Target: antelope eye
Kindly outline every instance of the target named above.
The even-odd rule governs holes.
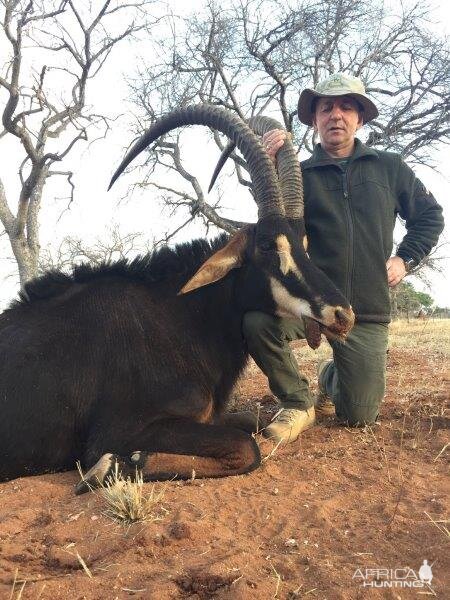
[[[266,241],[262,241],[258,243],[258,249],[262,251],[263,252],[269,252],[274,250],[275,249],[275,245],[273,241],[272,240],[268,240]]]

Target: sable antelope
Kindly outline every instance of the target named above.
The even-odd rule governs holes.
[[[146,479],[190,478],[194,469],[196,477],[218,477],[249,472],[261,463],[257,444],[236,416],[224,413],[229,395],[249,356],[240,330],[244,311],[257,310],[311,320],[310,344],[317,344],[318,326],[327,336],[344,338],[355,320],[349,304],[326,276],[311,263],[302,244],[304,231],[300,173],[292,148],[280,153],[279,168],[282,191],[274,168],[253,130],[234,114],[214,106],[200,105],[178,110],[156,121],[128,152],[112,179],[111,185],[138,154],[162,135],[175,128],[189,124],[200,124],[219,129],[237,145],[247,162],[258,207],[258,223],[244,227],[228,239],[224,234],[212,242],[199,240],[128,261],[94,267],[87,265],[75,267],[71,275],[53,271],[27,284],[21,298],[0,316],[0,479],[71,469],[79,458],[88,472],[75,490],[79,494],[107,477],[116,460],[125,474],[141,469]]]

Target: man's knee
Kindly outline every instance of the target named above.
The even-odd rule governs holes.
[[[370,425],[374,424],[378,417],[381,400],[370,404],[357,404],[353,403],[344,405],[337,415],[339,419],[343,421],[351,427]]]
[[[277,331],[276,321],[276,317],[260,311],[249,311],[244,314],[242,325],[242,331],[246,340],[251,343],[252,340],[259,339],[268,332],[272,334]]]

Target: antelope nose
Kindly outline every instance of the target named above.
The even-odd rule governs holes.
[[[351,308],[347,308],[349,309],[339,307],[335,311],[335,315],[337,323],[341,326],[349,329],[353,326],[355,318],[354,314]]]

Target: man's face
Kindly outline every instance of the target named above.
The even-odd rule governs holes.
[[[317,101],[313,122],[314,127],[319,134],[322,144],[325,149],[343,149],[347,148],[352,151],[356,131],[363,125],[363,120],[362,115],[359,111],[358,103],[352,98],[348,96],[337,96],[339,97],[319,98]]]

